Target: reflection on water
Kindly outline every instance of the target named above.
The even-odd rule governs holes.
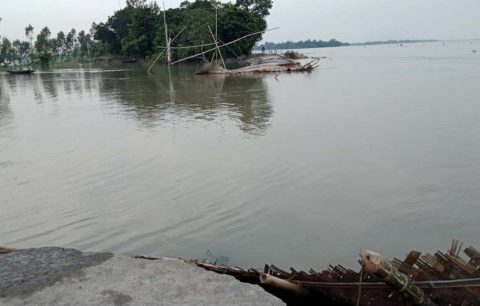
[[[195,238],[194,231],[199,231],[197,238],[206,239],[201,229],[212,230],[225,222],[239,222],[263,209],[255,207],[241,211],[254,203],[247,204],[240,194],[234,195],[238,180],[246,180],[225,169],[239,157],[244,153],[243,138],[254,139],[264,136],[268,131],[273,114],[267,83],[264,77],[194,76],[193,67],[183,66],[170,71],[160,68],[151,76],[140,70],[59,70],[37,73],[30,76],[2,76],[1,139],[4,144],[0,150],[5,181],[0,182],[1,205],[4,212],[0,217],[2,239],[7,236],[10,245],[26,245],[65,244],[87,249],[104,248],[126,252],[152,252],[159,245],[172,255],[181,250],[203,249],[202,242],[186,242],[179,247],[170,244]],[[217,231],[226,238],[237,234],[236,229]],[[32,220],[16,226],[18,219]],[[155,216],[153,220],[144,219],[145,214]],[[32,211],[36,211],[36,218],[30,219]],[[135,230],[135,224],[145,224]],[[203,252],[194,256],[203,256]]]
[[[238,122],[238,126],[243,132],[253,135],[263,135],[268,128],[270,119],[273,113],[267,88],[263,78],[254,76],[237,77],[213,76],[194,76],[191,69],[175,69],[169,74],[164,68],[149,76],[143,71],[136,70],[112,71],[59,71],[48,73],[41,73],[31,76],[13,76],[6,78],[9,87],[15,92],[28,90],[34,93],[35,99],[41,104],[44,100],[56,101],[60,98],[73,98],[84,99],[91,98],[103,100],[118,104],[124,108],[123,113],[134,114],[134,117],[142,127],[154,127],[169,119],[167,117],[173,114],[180,117],[193,120],[213,120],[223,116]]]
[[[264,80],[260,77],[246,77],[236,78],[221,76],[194,76],[191,70],[183,71],[179,69],[174,69],[170,77],[165,70],[150,77],[136,78],[139,73],[126,72],[118,79],[103,78],[99,79],[100,94],[107,96],[114,95],[117,102],[122,104],[127,109],[134,112],[139,122],[146,127],[156,125],[169,114],[174,113],[180,116],[198,119],[212,120],[223,114],[227,115],[231,119],[238,120],[240,128],[245,132],[260,135],[268,128],[268,123],[273,112]]]
[[[10,103],[10,94],[6,85],[5,87],[4,81],[0,78],[0,150],[2,149],[4,140],[9,136],[9,132],[8,132],[11,127],[13,123],[13,114],[11,110]]]
[[[389,257],[398,256],[412,248],[430,251],[446,247],[450,238],[462,238],[468,243],[476,243],[480,195],[480,126],[479,55],[471,52],[472,48],[480,49],[480,42],[475,40],[473,48],[471,43],[457,42],[385,46],[304,50],[308,54],[327,57],[312,74],[289,74],[240,77],[202,77],[193,75],[194,66],[175,66],[169,71],[160,67],[150,75],[141,70],[109,69],[76,69],[47,71],[28,76],[0,75],[0,245],[19,247],[58,245],[83,249],[192,258],[204,257],[207,250],[230,257],[232,263],[244,266],[260,266],[267,261],[283,266],[322,268],[330,263],[355,265],[355,255],[360,248],[374,248]]]

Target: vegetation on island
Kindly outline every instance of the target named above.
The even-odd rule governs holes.
[[[78,61],[99,58],[124,57],[137,58],[152,58],[161,52],[166,44],[163,12],[156,2],[149,2],[145,0],[127,0],[125,7],[117,11],[105,21],[98,24],[93,23],[91,28],[88,32],[83,30],[78,33],[74,28],[67,32],[60,31],[55,36],[48,27],[43,27],[35,36],[35,28],[29,24],[25,29],[25,40],[16,39],[12,41],[5,37],[0,37],[0,65],[10,65],[27,66],[35,64],[47,64],[53,61]],[[266,30],[267,25],[266,19],[272,6],[272,0],[238,0],[234,3],[224,3],[213,0],[182,1],[179,7],[166,10],[165,14],[168,26],[168,37],[173,38],[177,36],[172,46],[176,47],[187,46],[199,46],[195,48],[182,48],[174,49],[173,59],[194,55],[200,51],[209,49],[212,45],[205,47],[200,46],[214,43],[209,29],[217,33],[219,43],[224,43],[232,41],[245,35]],[[256,43],[262,39],[262,34],[256,34],[231,45],[223,50],[226,57],[249,55]]]

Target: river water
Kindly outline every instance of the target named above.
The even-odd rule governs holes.
[[[63,246],[89,250],[204,259],[208,250],[218,256],[229,256],[231,264],[260,267],[267,261],[283,267],[321,268],[330,263],[341,263],[356,268],[357,252],[363,248],[375,249],[389,257],[401,257],[414,248],[426,251],[446,249],[453,237],[478,246],[480,203],[480,41],[449,41],[403,45],[333,48],[304,50],[308,55],[323,56],[319,69],[311,73],[232,77],[193,76],[194,66],[173,66],[170,77],[165,69],[158,67],[150,77],[138,69],[65,69],[37,73],[32,76],[0,75],[0,245],[15,247]]]

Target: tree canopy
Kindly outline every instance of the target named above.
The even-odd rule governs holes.
[[[242,9],[246,10],[260,16],[265,17],[269,15],[269,12],[273,5],[272,0],[237,0],[236,5]]]
[[[227,43],[246,35],[266,30],[267,24],[265,19],[272,6],[272,0],[238,0],[234,3],[223,3],[216,0],[205,0],[183,1],[178,8],[167,9],[164,13],[157,4],[148,0],[126,0],[126,6],[115,12],[104,22],[98,24],[93,23],[89,32],[83,30],[78,32],[74,29],[52,33],[48,27],[43,27],[38,33],[30,23],[25,28],[26,41],[16,40],[12,42],[5,37],[0,39],[0,65],[29,65],[34,62],[47,63],[52,60],[59,61],[85,59],[104,55],[125,56],[140,58],[150,57],[159,53],[166,45],[164,18],[165,13],[168,30],[167,34],[169,38],[176,38],[172,44],[174,60],[195,54],[213,47],[212,33],[217,36],[219,43]],[[222,53],[227,57],[249,54],[257,42],[261,40],[262,34],[257,34],[230,45],[227,49],[222,49]],[[196,48],[183,48],[194,46]]]
[[[235,3],[223,3],[213,0],[197,0],[195,1],[183,1],[178,8],[170,9],[165,12],[170,38],[174,37],[186,26],[185,30],[180,34],[174,42],[174,46],[188,46],[208,44],[213,42],[208,26],[214,31],[216,27],[215,16],[218,13],[218,39],[223,42],[228,42],[248,34],[265,30],[267,25],[265,19],[272,5],[272,0],[239,0]],[[105,44],[111,53],[144,58],[157,53],[161,46],[165,46],[165,32],[163,18],[163,13],[155,3],[148,3],[144,0],[127,0],[127,6],[116,12],[106,21],[95,26],[94,38]],[[261,40],[261,34],[247,38],[233,45],[225,52],[229,57],[235,53],[239,55],[249,54],[257,41]],[[200,50],[189,49],[182,49],[174,53],[175,58],[191,55]]]
[[[342,42],[335,39],[331,39],[327,41],[319,40],[315,40],[307,39],[309,40],[295,42],[289,41],[279,43],[265,42],[264,47],[268,50],[284,50],[293,49],[314,48],[333,47],[348,46],[349,43]],[[260,45],[255,48],[260,49]]]

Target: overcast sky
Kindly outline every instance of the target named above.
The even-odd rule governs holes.
[[[480,38],[480,0],[274,0],[274,5],[268,20],[269,27],[280,27],[280,29],[267,34],[265,40],[276,42],[288,40],[325,39],[335,38],[342,41],[353,42],[394,39],[459,39]],[[0,35],[12,38],[24,38],[24,29],[29,23],[33,25],[37,33],[40,28],[46,25],[55,33],[61,30],[67,31],[72,28],[89,30],[92,22],[105,21],[120,5],[124,5],[124,0],[0,0],[0,16],[3,20],[0,24]],[[178,7],[182,0],[165,0],[166,7]]]

